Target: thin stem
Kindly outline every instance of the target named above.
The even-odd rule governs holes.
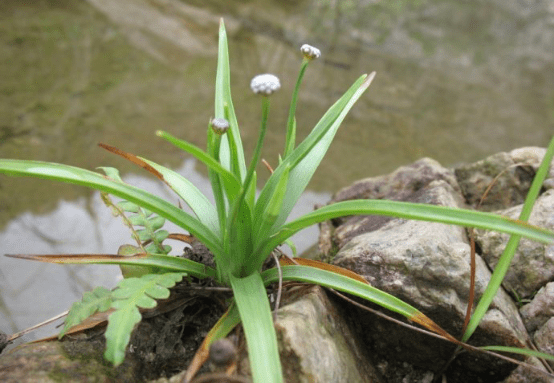
[[[262,118],[260,131],[255,149],[253,155],[252,159],[249,166],[245,180],[244,180],[242,192],[240,197],[243,197],[245,192],[248,188],[257,165],[259,161],[261,155],[261,151],[267,128],[267,123],[269,111],[270,102],[269,101],[269,97],[265,96],[262,99]]]
[[[295,115],[298,96],[300,85],[301,83],[308,64],[311,60],[304,58],[302,62],[301,67],[294,90],[292,96],[288,119],[287,126],[287,131],[285,143],[285,148],[283,156],[283,159],[287,157],[289,153],[293,150],[295,145],[296,131]]]
[[[247,191],[250,183],[252,179],[256,166],[260,158],[262,146],[266,131],[269,111],[269,98],[264,96],[262,99],[262,119],[260,131],[254,153],[252,159],[248,168],[246,177],[242,186],[241,191],[236,201],[233,206],[232,217],[229,221],[229,225],[235,221],[240,205],[245,197]]]
[[[221,179],[219,174],[208,168],[208,175],[212,186],[212,190],[216,204],[216,206],[221,235],[224,235],[226,220],[226,210],[224,196]],[[210,125],[208,127],[208,143],[209,153],[218,163],[220,160],[219,156],[221,140],[221,136],[213,132]],[[216,262],[217,279],[221,281],[222,275],[222,271],[220,267],[220,262]]]
[[[248,168],[247,173],[238,196],[234,202],[229,217],[230,218],[227,222],[227,230],[224,247],[225,247],[229,254],[235,254],[237,253],[233,247],[234,238],[229,238],[228,233],[232,233],[232,225],[236,224],[238,213],[242,204],[245,203],[245,197],[249,189],[249,185],[252,180],[256,166],[260,159],[263,142],[267,128],[267,123],[269,111],[269,98],[265,96],[262,99],[262,118],[260,131],[252,159]],[[242,254],[243,259],[247,258],[250,254]],[[240,262],[235,261],[239,269],[241,267]],[[243,253],[243,249],[237,249],[239,253]]]

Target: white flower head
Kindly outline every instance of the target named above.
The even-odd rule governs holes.
[[[321,54],[320,50],[308,44],[303,44],[300,49],[305,58],[310,59],[310,60],[320,58]]]
[[[221,135],[225,134],[229,128],[229,123],[226,119],[222,118],[215,118],[211,120],[210,124],[213,130],[216,134]]]
[[[262,74],[254,77],[251,82],[250,86],[253,92],[257,94],[260,94],[264,96],[268,96],[280,89],[280,82],[278,78],[274,75],[270,74]]]

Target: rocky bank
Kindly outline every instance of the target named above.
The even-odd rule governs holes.
[[[464,352],[452,359],[454,345],[398,325],[359,308],[317,287],[295,288],[286,291],[284,304],[278,311],[276,325],[287,382],[431,383],[435,380],[450,383],[475,382],[488,383],[553,382],[552,378],[538,372],[491,356]],[[305,254],[352,270],[364,276],[372,285],[397,297],[416,307],[453,335],[460,335],[468,300],[470,275],[470,244],[467,230],[457,226],[374,216],[350,216],[322,223],[317,250]],[[217,305],[216,298],[204,297],[201,306],[188,304],[164,315],[165,320],[146,319],[135,332],[125,364],[115,370],[101,360],[102,335],[90,335],[86,338],[23,345],[0,356],[0,380],[8,382],[43,381],[135,381],[180,382],[183,362],[176,368],[175,355],[185,358],[193,353],[190,338],[187,344],[183,338],[197,332],[195,343],[206,330],[199,310],[204,306]],[[532,147],[496,154],[478,162],[449,169],[427,157],[387,175],[360,180],[336,193],[329,203],[360,198],[400,200],[490,211],[516,218],[545,150]],[[535,346],[543,352],[554,353],[554,247],[522,239],[503,285],[469,343],[475,345]],[[475,229],[476,253],[476,298],[480,297],[508,240],[507,235]],[[550,171],[529,222],[554,231],[554,172]],[[240,373],[248,375],[248,360],[243,351],[238,365]],[[534,357],[525,361],[543,372],[550,368]],[[144,363],[155,365],[158,371],[156,376],[145,373]],[[76,353],[76,342],[87,343],[86,354]],[[168,335],[155,343],[143,333]],[[213,310],[204,310],[212,323],[217,317]],[[196,316],[190,314],[191,307],[197,311]]]

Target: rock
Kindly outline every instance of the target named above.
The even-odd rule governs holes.
[[[333,221],[334,231],[328,238],[323,238],[324,243],[330,243],[337,251],[332,263],[352,270],[364,276],[372,285],[393,295],[418,308],[449,332],[456,336],[460,334],[467,306],[470,272],[470,249],[465,229],[450,225],[372,216],[345,218]],[[401,168],[390,175],[368,179],[355,183],[351,188],[343,189],[334,197],[333,202],[357,198],[380,198],[429,203],[445,206],[464,207],[464,201],[451,171],[442,167],[434,161],[423,159],[410,166]],[[397,360],[437,372],[455,350],[453,345],[401,327],[356,309],[353,316],[360,336],[371,352],[382,356],[386,361]],[[524,346],[529,339],[514,302],[501,289],[469,343],[477,345],[495,345]],[[508,376],[515,366],[510,363],[487,356],[466,354],[458,357],[447,371],[447,382],[481,381],[485,373],[489,381],[498,381]],[[490,280],[490,271],[481,258],[477,255],[476,286],[477,300]]]
[[[519,298],[526,298],[531,296],[546,283],[554,279],[554,245],[548,245],[522,238],[503,282],[503,286],[507,291],[515,294]],[[482,256],[492,270],[495,267],[509,239],[509,235],[491,231],[475,230],[475,239],[481,250]],[[554,189],[550,189],[544,193],[537,199],[528,223],[552,230],[554,229]],[[521,211],[522,204],[514,207],[496,212],[501,215],[517,219]]]
[[[379,199],[402,200],[413,200],[415,193],[428,186],[430,182],[442,180],[454,190],[454,195],[458,194],[460,190],[456,182],[453,172],[443,167],[436,161],[428,158],[424,158],[410,165],[402,167],[388,175],[364,179],[356,182],[352,185],[339,191],[329,203],[355,199]],[[392,220],[387,217],[350,216],[338,218],[332,221],[335,228],[332,240],[329,236],[330,232],[320,238],[320,250],[325,251],[332,248],[341,248],[352,238],[366,231],[372,231]],[[462,204],[461,196],[457,195],[458,203]],[[367,224],[371,220],[371,226]]]
[[[528,332],[531,333],[535,332],[538,328],[542,326],[548,321],[550,317],[554,317],[554,282],[552,282],[547,284],[539,290],[531,302],[525,305],[520,309],[520,313],[524,322]]]
[[[554,355],[554,317],[551,317],[545,324],[538,329],[534,336],[535,345],[536,345],[539,351],[553,355]],[[549,361],[550,367],[554,368],[554,361]]]
[[[492,186],[485,199],[480,206],[480,210],[489,211],[504,209],[523,203],[535,174],[546,151],[545,148],[527,147],[514,150],[508,153],[498,153],[476,163],[460,166],[455,169],[455,175],[466,200],[471,206],[476,207],[490,185]],[[554,171],[550,170],[550,174],[545,183],[545,188],[552,188],[554,184]]]
[[[501,383],[531,383],[529,382],[538,383],[552,383],[552,379],[546,375],[535,370],[530,369],[524,366],[519,366]],[[538,359],[534,357],[529,357],[524,362],[533,366],[542,371],[546,372],[546,369]]]
[[[445,371],[441,370],[456,349],[455,345],[403,327],[354,306],[334,296],[328,297],[322,288],[310,286],[287,288],[275,323],[286,382],[428,383],[444,377],[448,383],[476,382],[481,383],[547,383],[553,380],[544,374],[491,356],[465,352],[458,355]],[[466,231],[459,226],[375,216],[350,216],[322,223],[319,243],[320,251],[336,265],[348,268],[364,276],[373,286],[389,293],[418,308],[452,335],[460,336],[468,300],[470,272],[470,248]],[[101,360],[104,344],[102,336],[61,342],[52,342],[23,345],[0,357],[0,381],[24,382],[30,376],[47,381],[84,381],[116,376],[118,381],[141,381],[154,363],[165,372],[152,377],[157,383],[182,381],[185,354],[190,356],[218,315],[194,316],[203,307],[214,308],[202,302],[199,306],[164,313],[141,322],[132,338],[126,361],[116,371]],[[481,162],[450,170],[431,159],[423,159],[387,175],[361,180],[337,193],[330,203],[357,198],[377,198],[425,203],[455,207],[474,205],[489,183],[503,168],[509,168],[498,177],[506,192],[491,190],[484,209],[502,208],[501,214],[518,217],[521,200],[545,151],[534,148],[525,148],[492,156]],[[521,308],[521,316],[512,298],[501,288],[470,341],[474,345],[502,345],[522,347],[530,342],[529,331],[540,351],[554,353],[554,293],[553,270],[554,248],[522,240],[504,286],[524,298],[540,289],[529,304]],[[508,236],[476,230],[476,240],[483,257],[476,255],[476,300],[481,296],[490,278],[489,264],[494,265],[504,248]],[[554,191],[546,185],[530,222],[554,230]],[[239,374],[248,374],[249,368],[245,347],[239,347]],[[181,337],[184,320],[188,326],[202,324],[187,342]],[[543,372],[545,367],[535,357],[525,360]],[[218,381],[217,371],[203,375],[204,381]],[[249,377],[237,376],[234,381],[243,382]],[[523,160],[527,165],[513,165]]]
[[[0,360],[0,381],[7,383],[40,382],[83,382],[106,381],[115,376],[119,382],[134,382],[137,378],[134,374],[136,363],[130,359],[125,361],[118,369],[112,369],[100,360],[102,349],[96,347],[96,342],[80,343],[83,348],[78,349],[79,355],[67,355],[63,342],[53,341],[52,342],[30,343],[19,346],[3,354]],[[91,356],[100,354],[99,360]]]
[[[10,343],[8,339],[9,339],[7,334],[1,331],[0,332],[0,353],[2,353],[2,352],[5,348]]]
[[[203,295],[185,298],[176,309],[162,312],[160,307],[157,314],[143,313],[143,319],[132,334],[124,361],[119,367],[114,367],[104,359],[105,341],[102,325],[76,335],[66,336],[62,341],[58,340],[24,344],[3,353],[0,359],[0,381],[9,383],[40,382],[108,382],[112,381],[133,383],[142,382],[173,375],[186,368],[205,335],[223,313],[220,305]]]
[[[280,343],[280,352],[286,383],[337,383],[348,382],[385,383],[371,364],[361,348],[357,338],[351,331],[344,320],[345,313],[340,312],[328,298],[322,288],[318,286],[312,286],[300,290],[291,296],[284,306],[279,309],[275,325]]]

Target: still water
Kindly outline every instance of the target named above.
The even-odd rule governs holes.
[[[382,174],[427,155],[448,166],[477,160],[493,153],[523,146],[545,146],[554,130],[554,1],[474,0],[464,2],[437,0],[407,1],[347,1],[315,0],[287,1],[220,1],[138,0],[38,1],[28,5],[15,0],[2,0],[0,10],[0,157],[34,159],[66,163],[91,169],[100,166],[117,166],[126,175],[126,180],[172,198],[152,179],[139,177],[135,168],[95,146],[102,141],[177,169],[208,191],[202,166],[196,167],[190,159],[153,135],[159,128],[204,147],[206,124],[212,113],[218,20],[224,16],[229,37],[233,96],[248,159],[256,141],[261,102],[247,88],[252,76],[270,71],[280,77],[283,89],[273,97],[269,125],[263,156],[274,165],[282,148],[290,96],[300,64],[299,46],[307,42],[321,49],[323,57],[309,66],[301,92],[297,114],[299,139],[305,137],[325,111],[360,74],[376,70],[378,76],[344,122],[300,206],[308,212],[315,203],[324,203],[331,193],[357,179]],[[121,243],[129,242],[128,230],[103,207],[97,195],[80,188],[49,182],[1,177],[0,187],[0,253],[42,253],[115,252]],[[118,269],[106,267],[66,267],[37,264],[0,257],[0,330],[11,333],[65,310],[86,291],[97,285],[114,286]],[[296,238],[301,250],[315,241],[317,230]]]

